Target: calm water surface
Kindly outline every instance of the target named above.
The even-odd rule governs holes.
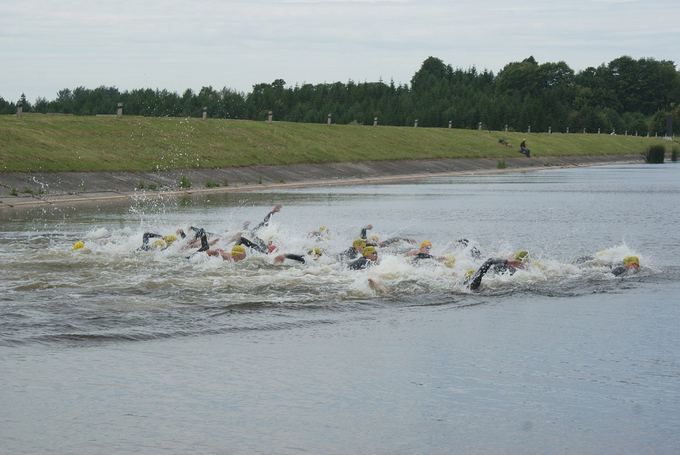
[[[679,276],[680,166],[668,164],[660,166],[611,166],[474,177],[433,178],[410,184],[324,188],[148,201],[141,195],[130,207],[38,210],[30,213],[3,213],[0,223],[0,353],[0,452],[13,453],[300,453],[680,453],[680,287]],[[274,240],[284,252],[303,253],[312,246],[321,246],[327,255],[306,264],[273,265],[270,258],[254,255],[238,265],[188,253],[175,245],[163,251],[137,252],[143,231],[171,233],[179,226],[198,225],[225,238],[239,230],[245,220],[259,221],[275,202],[284,206],[261,235]],[[455,262],[414,264],[403,256],[407,243],[380,250],[381,263],[369,271],[349,271],[334,259],[369,222],[383,239],[393,236],[432,240],[434,254],[455,257]],[[465,272],[491,256],[507,256],[522,248],[531,252],[532,266],[513,275],[488,276],[479,292],[471,293],[463,284]],[[634,276],[613,277],[608,266],[633,253],[641,258],[642,270]],[[322,225],[330,227],[331,236],[317,243],[306,234]],[[579,268],[573,258],[595,254],[598,264]],[[386,285],[387,293],[376,293],[367,285],[370,277]],[[71,245],[82,238],[87,251],[72,252]],[[481,259],[471,256],[471,245],[482,251]],[[455,240],[469,239],[467,249]]]

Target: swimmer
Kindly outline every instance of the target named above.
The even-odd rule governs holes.
[[[375,234],[372,235],[367,238],[367,246],[373,246],[377,247],[384,248],[396,243],[401,242],[405,242],[410,244],[414,244],[417,242],[413,239],[401,237],[394,237],[386,239],[381,241],[379,236]]]
[[[353,261],[348,264],[348,267],[353,270],[360,270],[368,268],[372,266],[377,263],[378,257],[377,251],[375,247],[371,246],[366,246],[362,251],[362,257]]]
[[[360,238],[366,241],[367,246],[381,247],[385,247],[398,242],[403,241],[408,243],[415,244],[415,240],[406,238],[398,237],[389,238],[383,241],[380,241],[380,237],[374,234],[367,238],[367,231],[373,229],[373,224],[369,224],[361,229]]]
[[[451,262],[451,258],[454,256],[446,257],[435,256],[431,254],[432,244],[429,240],[424,240],[420,245],[419,249],[410,251],[406,253],[406,256],[411,256],[414,263],[426,259],[433,259],[440,262]],[[453,261],[455,264],[455,257]]]
[[[312,238],[317,242],[330,240],[330,231],[328,227],[324,225],[322,225],[317,230],[309,232],[308,235],[309,238]]]
[[[227,261],[238,262],[246,259],[246,250],[244,246],[240,245],[234,245],[229,253],[225,251],[226,250],[219,248],[205,250],[208,256],[220,256],[223,260]]]
[[[471,257],[476,259],[480,259],[481,257],[481,253],[479,249],[475,246],[474,245],[469,248],[469,252]],[[469,244],[469,240],[465,238],[461,238],[456,241],[456,243],[460,245],[464,248],[468,248]]]
[[[274,214],[279,212],[282,206],[280,205],[275,205],[269,213],[265,217],[262,222],[252,229],[249,232],[251,239],[243,237],[242,233],[236,234],[231,240],[235,240],[237,245],[242,245],[264,254],[269,254],[274,252],[278,249],[270,239],[267,243],[257,236],[257,231],[263,227],[268,226],[270,219]],[[243,228],[246,228],[249,223],[247,221]]]
[[[83,252],[86,251],[90,251],[86,248],[85,243],[85,242],[81,240],[77,240],[72,246],[72,251],[79,251]]]
[[[618,265],[608,264],[601,264],[610,268],[612,274],[619,276],[626,274],[637,273],[640,267],[639,256],[627,256],[623,258],[622,263]],[[591,256],[583,256],[578,258],[573,262],[577,265],[599,265],[595,257]]]
[[[469,289],[474,290],[478,289],[485,274],[492,268],[494,272],[499,273],[509,272],[510,274],[514,274],[519,269],[524,268],[528,265],[529,257],[528,252],[524,250],[520,250],[512,257],[507,259],[499,258],[488,258],[477,271],[470,274],[466,278],[465,282]]]
[[[419,249],[410,251],[405,255],[413,257],[413,260],[416,261],[424,259],[433,259],[434,257],[430,253],[432,247],[432,243],[428,240],[424,240],[420,245]]]
[[[157,249],[164,250],[171,246],[177,239],[177,236],[173,234],[161,235],[156,233],[148,232],[143,233],[143,244],[137,249],[140,251],[148,251],[153,248]],[[150,243],[151,238],[156,240]]]
[[[274,264],[281,264],[287,259],[295,261],[302,263],[306,263],[305,255],[289,254],[280,254],[274,258]],[[313,247],[308,250],[307,255],[315,261],[319,259],[323,254],[323,250],[318,247]]]
[[[361,255],[363,251],[366,246],[366,241],[360,238],[354,240],[351,247],[346,250],[339,255],[339,260],[343,261],[344,260],[351,260],[355,259]]]
[[[617,266],[612,268],[611,271],[615,276],[619,276],[624,274],[633,273],[638,273],[640,266],[639,258],[636,256],[627,256],[623,258],[622,265]]]

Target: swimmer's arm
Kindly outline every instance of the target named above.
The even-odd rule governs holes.
[[[288,259],[296,261],[301,263],[305,263],[306,262],[303,256],[302,255],[290,254],[283,254],[279,255],[274,258],[274,262],[275,264],[279,264],[283,263],[285,259]]]
[[[390,292],[389,288],[383,284],[380,280],[372,278],[369,278],[368,281],[369,287],[370,287],[376,292],[380,294],[389,294]]]
[[[267,226],[270,220],[273,215],[274,214],[280,211],[281,207],[281,205],[275,205],[272,209],[265,217],[261,223],[251,230],[251,232],[254,232],[264,226]]]
[[[364,239],[365,241],[367,238],[367,230],[369,230],[373,229],[373,228],[372,224],[369,224],[364,227],[361,230],[360,238]]]

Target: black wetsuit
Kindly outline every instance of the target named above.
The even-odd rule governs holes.
[[[339,254],[339,258],[341,261],[346,260],[352,260],[357,258],[360,254],[360,253],[356,248],[352,247],[351,247]]]
[[[268,250],[267,246],[261,238],[254,237],[254,242],[244,237],[241,237],[236,243],[236,245],[242,245],[264,254],[268,254]]]
[[[495,258],[489,258],[482,265],[466,282],[467,286],[471,289],[474,290],[478,289],[484,276],[492,267],[495,272],[500,273],[508,271],[512,274],[516,271],[516,268],[509,265],[507,259]]]
[[[271,218],[275,212],[272,211],[267,214],[261,223],[260,222],[257,226],[250,230],[250,233],[252,240],[242,237],[240,239],[236,244],[245,246],[261,253],[265,254],[269,254],[269,250],[266,242],[257,236],[256,232],[263,227],[267,226]]]
[[[138,250],[145,251],[151,250],[151,246],[149,244],[149,240],[152,238],[162,238],[163,236],[157,233],[145,232],[143,235],[143,242],[142,246],[138,248]]]
[[[361,270],[373,266],[374,262],[363,256],[353,261],[348,264],[348,267],[353,270]]]
[[[420,252],[413,257],[413,260],[414,262],[425,259],[433,259],[434,257],[428,253],[424,253]]]
[[[288,259],[303,263],[303,264],[306,263],[304,256],[300,255],[292,254],[284,254],[283,256],[287,259]]]
[[[366,241],[366,246],[382,247],[382,248],[401,241],[413,242],[409,239],[398,237],[389,238],[383,241],[379,242],[367,242],[367,228],[362,228],[361,231],[360,238]]]
[[[478,259],[481,258],[481,253],[479,249],[475,246],[472,246],[469,251],[472,258]],[[468,239],[464,238],[462,238],[455,241],[459,244],[467,248],[469,244],[469,243]]]
[[[580,256],[572,262],[577,265],[583,265],[595,260],[595,257],[591,256]],[[619,276],[629,271],[624,265],[620,265],[615,267],[611,266],[611,273],[615,275],[615,276]]]

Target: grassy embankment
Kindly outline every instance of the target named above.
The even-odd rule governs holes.
[[[85,117],[31,114],[18,118],[14,116],[0,116],[0,172],[123,171],[142,171],[199,168],[222,168],[240,166],[340,162],[344,161],[452,158],[489,158],[500,159],[518,156],[518,145],[525,137],[534,156],[622,155],[644,153],[651,144],[669,144],[661,139],[617,135],[521,133],[436,128],[309,124],[277,122],[271,124],[244,120],[124,117]],[[505,138],[512,146],[500,144],[499,138]]]

